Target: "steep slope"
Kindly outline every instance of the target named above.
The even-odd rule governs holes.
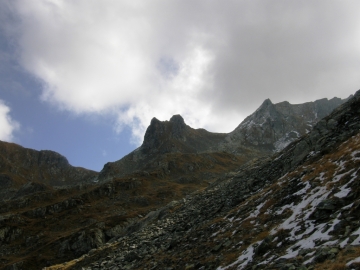
[[[11,197],[21,188],[20,193],[15,194],[18,196],[29,193],[43,190],[47,188],[46,186],[57,186],[74,185],[82,183],[88,183],[94,180],[98,174],[97,172],[78,167],[71,166],[66,158],[58,153],[48,150],[38,151],[31,149],[25,148],[17,144],[0,141],[0,185],[1,189],[0,194],[3,199]]]
[[[132,233],[118,238],[111,243],[76,260],[48,269],[333,269],[360,269],[360,225],[359,221],[360,193],[360,157],[360,90],[354,97],[316,124],[311,132],[290,144],[282,151],[271,158],[246,164],[227,178],[218,181],[205,190],[194,193],[179,201],[175,201],[141,219],[135,224]]]
[[[263,103],[254,113],[249,116],[233,131],[227,135],[225,139],[217,148],[225,151],[240,154],[246,149],[255,149],[264,154],[271,154],[276,151],[280,151],[293,141],[309,132],[318,121],[332,112],[337,107],[346,101],[347,99],[334,98],[330,100],[326,99],[315,100],[317,101],[293,105],[286,101],[280,103],[274,104],[267,98]]]

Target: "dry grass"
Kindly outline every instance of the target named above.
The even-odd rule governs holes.
[[[346,267],[346,263],[356,258],[360,257],[360,247],[356,246],[354,246],[349,248],[341,250],[336,257],[335,262],[330,260],[326,260],[325,262],[318,264],[316,264],[314,270],[341,270],[350,269]]]
[[[222,262],[221,261],[221,265],[228,265],[232,263],[237,260],[237,259],[240,255],[241,253],[237,250],[238,251],[229,252],[224,255],[224,258]]]

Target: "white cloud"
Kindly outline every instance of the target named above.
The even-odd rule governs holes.
[[[13,135],[14,131],[18,130],[20,126],[17,122],[12,119],[9,114],[10,110],[11,109],[7,106],[5,104],[1,99],[0,102],[0,140],[7,141],[12,141],[13,139]]]
[[[79,113],[97,113],[114,115],[118,119],[117,130],[121,131],[124,125],[130,126],[137,141],[141,140],[151,118],[155,116],[161,120],[169,119],[172,114],[181,113],[188,124],[194,127],[205,127],[212,131],[227,132],[236,127],[243,117],[255,110],[267,96],[275,102],[287,99],[291,102],[303,102],[318,98],[338,96],[341,90],[344,97],[355,91],[360,83],[360,20],[358,14],[360,10],[360,2],[316,1],[289,2],[280,0],[269,3],[264,1],[234,2],[177,0],[173,1],[115,1],[111,0],[93,1],[40,0],[36,1],[15,0],[8,3],[20,19],[16,34],[22,65],[44,82],[43,99],[64,109]]]

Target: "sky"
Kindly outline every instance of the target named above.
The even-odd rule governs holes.
[[[147,1],[129,0],[0,0],[0,139],[38,150],[53,150],[65,156],[72,165],[100,171],[106,162],[118,160],[141,145],[146,130],[153,116],[163,121],[168,120],[175,114],[181,114],[189,126],[196,128],[204,128],[213,132],[231,132],[247,116],[256,110],[267,97],[275,103],[286,100],[294,104],[334,97],[346,98],[360,88],[360,1],[356,0],[302,0],[298,1],[278,0],[269,1],[159,0]]]

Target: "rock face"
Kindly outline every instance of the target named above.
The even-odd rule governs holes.
[[[320,121],[305,135],[294,141],[274,156],[248,163],[212,184],[207,189],[193,193],[180,200],[172,202],[140,219],[132,225],[132,230],[98,249],[75,260],[49,269],[297,269],[359,269],[360,265],[360,202],[360,89],[354,97],[334,110],[331,114]]]
[[[188,153],[206,152],[210,147],[224,139],[225,134],[209,132],[203,129],[193,129],[184,123],[184,119],[179,115],[175,115],[171,117],[170,121],[161,122],[155,118],[153,118],[145,134],[143,143],[139,150],[144,154],[159,154],[175,152]]]
[[[337,107],[346,101],[338,98],[334,98],[330,100],[326,99],[318,100],[314,102],[309,102],[302,104],[293,105],[286,101],[280,103],[274,104],[267,98],[263,103],[253,114],[249,116],[232,132],[227,135],[224,141],[219,144],[218,149],[230,152],[241,154],[244,148],[252,148],[268,154],[280,151],[293,141],[309,132],[318,121],[332,112]]]

